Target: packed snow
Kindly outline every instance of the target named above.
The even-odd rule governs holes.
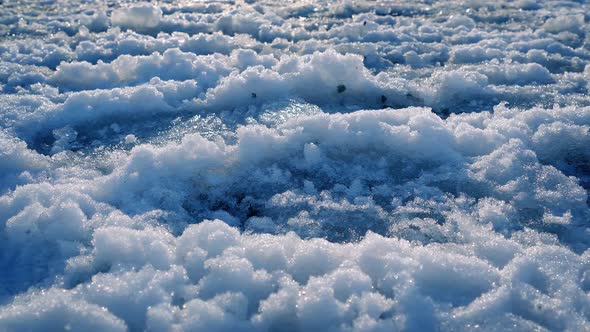
[[[0,0],[0,331],[590,331],[590,25],[590,5],[575,1],[269,1],[137,1]]]

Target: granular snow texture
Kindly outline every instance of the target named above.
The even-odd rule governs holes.
[[[590,331],[590,24],[590,5],[574,1],[277,1],[162,1],[145,4],[133,1],[0,0],[0,331]]]

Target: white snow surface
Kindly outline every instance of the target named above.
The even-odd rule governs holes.
[[[590,331],[590,25],[590,6],[581,1],[276,1],[137,1],[0,0],[0,331]]]

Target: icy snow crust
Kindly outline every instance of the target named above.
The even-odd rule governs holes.
[[[279,1],[119,3],[96,1],[4,1],[0,8],[0,331],[566,331],[590,331],[590,245],[588,191],[590,186],[589,5],[570,1],[450,2]]]

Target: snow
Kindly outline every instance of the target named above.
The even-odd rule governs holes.
[[[131,29],[140,31],[144,29],[154,28],[158,26],[162,17],[163,12],[159,7],[150,5],[149,3],[141,3],[131,6],[117,9],[112,12],[111,17],[111,21],[113,25],[118,26],[124,29]]]
[[[0,5],[0,271],[0,331],[500,331],[590,331],[590,213],[588,194],[590,186],[590,53],[587,48],[586,3],[564,1],[466,2],[284,2],[264,0],[240,2],[164,1],[160,2],[6,1]]]

